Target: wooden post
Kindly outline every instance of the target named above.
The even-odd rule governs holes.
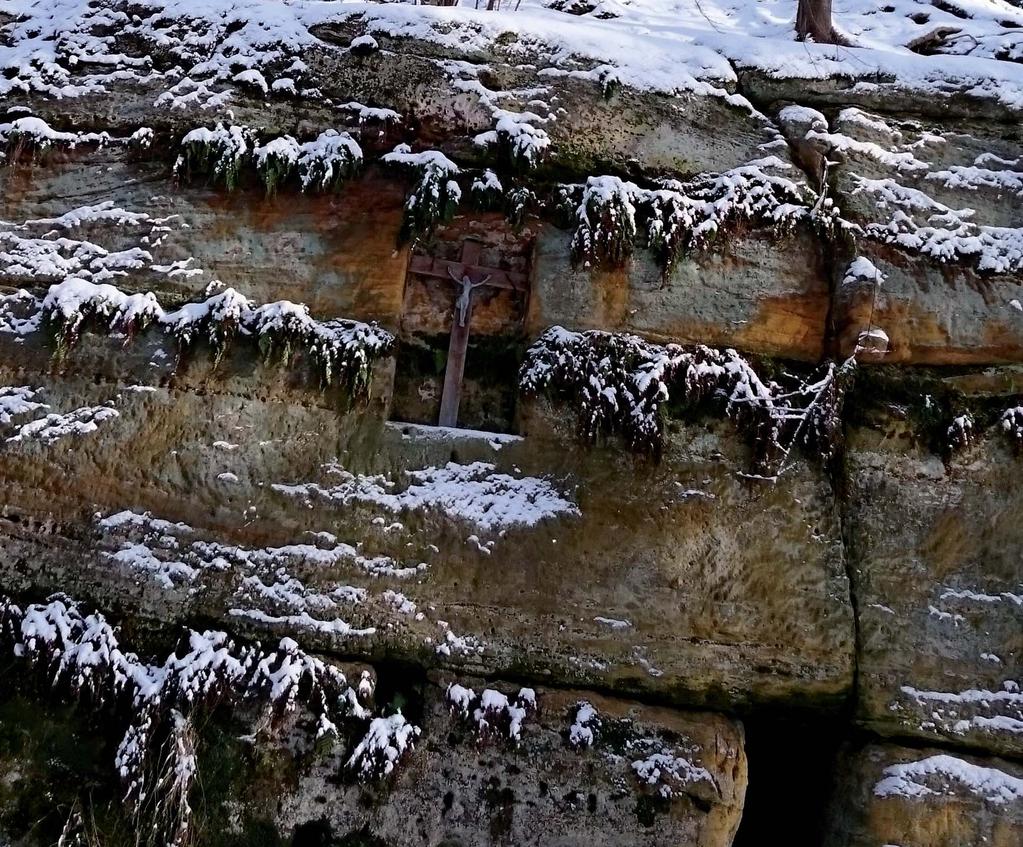
[[[447,362],[443,385],[438,425],[456,428],[469,338],[475,288],[503,289],[522,294],[528,291],[528,277],[525,273],[493,267],[484,267],[479,264],[483,248],[482,242],[470,239],[463,242],[459,260],[455,261],[414,254],[410,257],[408,273],[457,286],[451,316],[451,329]]]
[[[452,311],[452,325],[438,422],[440,426],[455,427],[457,422],[468,343],[472,311],[472,296],[470,291],[468,295],[468,302],[464,309],[464,319],[462,319],[457,301]],[[468,240],[463,245],[460,260],[465,266],[478,266],[482,247],[480,242]]]

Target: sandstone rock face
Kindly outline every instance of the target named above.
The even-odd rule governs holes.
[[[423,732],[434,740],[423,743],[392,785],[367,797],[354,787],[338,796],[336,777],[343,768],[343,755],[322,761],[301,777],[296,791],[281,803],[275,816],[282,833],[313,822],[335,833],[369,832],[390,844],[458,844],[529,843],[540,837],[545,843],[567,845],[603,842],[621,844],[730,844],[738,825],[747,778],[741,726],[715,715],[681,713],[570,690],[536,690],[537,710],[525,718],[518,741],[509,739],[500,725],[481,732],[472,711],[464,717],[442,687],[429,687],[424,705]],[[477,699],[498,694],[514,699],[518,688],[504,684],[486,688],[482,682],[468,689]],[[582,707],[589,724],[574,723]],[[574,725],[578,742],[571,740]]]
[[[1018,361],[1023,315],[1013,304],[1021,297],[1015,229],[1021,213],[1018,171],[998,171],[997,162],[1017,156],[1018,144],[1006,127],[953,119],[943,124],[894,118],[850,106],[828,114],[782,109],[780,119],[798,148],[835,163],[827,176],[858,236],[853,255],[867,259],[873,267],[872,279],[836,278],[835,329],[839,350],[849,356],[868,321],[883,329],[889,338],[883,361],[944,365]]]
[[[848,492],[846,523],[859,624],[860,715],[867,724],[886,734],[919,736],[975,746],[1005,754],[1020,754],[1023,700],[1017,681],[1023,633],[1023,611],[1019,591],[1023,578],[1018,552],[1016,462],[1002,442],[986,441],[953,460],[947,468],[932,454],[905,448],[906,426],[893,420],[854,432],[847,454]]]
[[[515,11],[385,4],[252,4],[176,13],[146,1],[126,7],[105,0],[70,10],[66,26],[29,8],[0,22],[0,845],[395,847],[402,845],[750,845],[782,832],[793,847],[1009,847],[1023,839],[1023,529],[1018,479],[1023,448],[1023,75],[1023,14],[892,0],[897,27],[960,25],[880,50],[794,43],[693,25],[683,2],[667,22],[642,4],[553,3]],[[859,37],[880,39],[873,16],[847,9]],[[457,385],[457,427],[438,424]],[[761,3],[750,29],[781,14]]]
[[[832,845],[902,844],[909,847],[972,844],[1010,845],[1018,843],[1023,829],[1023,784],[1019,765],[1002,760],[954,756],[935,749],[911,749],[889,745],[871,745],[847,754],[841,772],[840,786],[837,792],[839,811],[832,817],[836,824],[826,843]]]
[[[308,543],[315,547],[279,559],[305,571],[301,577],[312,596],[329,597],[341,584],[370,595],[307,626],[309,643],[325,648],[448,658],[430,646],[449,631],[469,642],[450,659],[489,672],[520,671],[713,705],[786,700],[795,689],[805,698],[836,706],[850,689],[853,657],[852,618],[833,493],[820,474],[801,468],[775,487],[748,486],[735,477],[750,461],[726,425],[717,432],[677,432],[659,466],[606,451],[567,450],[572,430],[543,432],[541,415],[531,421],[529,439],[448,433],[399,424],[338,431],[334,410],[306,406],[262,368],[251,379],[278,382],[277,394],[247,396],[240,376],[233,392],[129,388],[131,382],[84,381],[115,362],[120,375],[150,373],[149,355],[108,359],[111,343],[105,340],[90,351],[83,346],[58,382],[40,372],[18,371],[20,381],[42,386],[52,408],[63,411],[111,403],[118,414],[73,451],[27,442],[4,451],[7,524],[17,541],[5,538],[5,579],[49,591],[69,584],[104,605],[136,599],[157,619],[204,612],[236,627],[285,631],[297,623],[278,602],[245,593],[243,569],[225,578],[198,547],[209,542],[253,549]],[[130,502],[132,512],[188,526],[164,531],[179,541],[154,555],[174,562],[189,542],[201,573],[181,591],[163,592],[165,576],[118,552],[152,536],[153,527],[110,533],[101,522]],[[316,567],[316,545],[334,551],[340,543],[361,544],[359,560],[334,552],[334,568]],[[398,592],[428,614],[423,618],[396,612],[387,592]],[[423,483],[404,499],[387,494],[387,486],[407,487],[418,475]],[[41,520],[55,527],[45,537],[16,529]],[[470,488],[450,501],[444,490],[460,481]],[[378,629],[352,639],[334,616],[358,630]],[[360,486],[376,486],[361,502],[351,500]],[[386,556],[387,567],[370,568],[363,560]],[[336,542],[316,542],[325,530]]]

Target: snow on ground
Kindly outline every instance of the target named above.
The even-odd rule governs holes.
[[[160,105],[221,107],[230,103],[229,86],[239,85],[256,92],[281,91],[320,96],[301,56],[319,42],[308,30],[315,25],[361,15],[371,36],[405,36],[425,39],[462,51],[487,52],[499,39],[505,54],[554,72],[576,72],[651,90],[729,96],[725,89],[736,82],[735,68],[760,68],[775,76],[812,80],[844,74],[870,87],[879,75],[939,96],[955,85],[1015,108],[1023,108],[1023,69],[1017,64],[1023,52],[1023,11],[1001,0],[958,0],[935,6],[923,0],[835,0],[835,21],[852,46],[809,45],[794,41],[795,3],[788,0],[598,0],[587,14],[571,15],[555,7],[585,9],[589,4],[567,4],[558,0],[527,0],[496,12],[460,7],[427,7],[405,3],[243,0],[140,0],[129,8],[83,0],[0,0],[0,19],[11,18],[0,41],[0,95],[39,92],[58,97],[77,97],[136,80],[163,88]],[[917,55],[908,46],[938,30],[934,56]],[[152,45],[167,59],[154,64]],[[133,41],[149,46],[126,53]]]

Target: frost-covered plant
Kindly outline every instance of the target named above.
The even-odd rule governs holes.
[[[263,183],[268,196],[273,196],[280,185],[287,181],[296,171],[300,148],[298,142],[288,134],[273,139],[263,145],[256,146],[253,151],[257,171]]]
[[[381,158],[383,162],[410,169],[418,175],[419,179],[406,201],[403,222],[398,238],[404,244],[432,231],[437,224],[451,219],[461,199],[461,190],[455,178],[461,173],[460,168],[442,153],[435,150],[412,153],[408,145],[402,144]]]
[[[474,206],[485,211],[492,211],[500,209],[504,202],[504,190],[501,182],[497,175],[491,170],[487,169],[480,175],[474,178],[470,191],[470,197]]]
[[[367,390],[372,363],[392,347],[393,336],[374,325],[343,319],[318,321],[311,317],[306,306],[283,300],[258,306],[230,287],[200,302],[186,304],[172,312],[165,312],[152,293],[129,295],[112,286],[73,279],[51,287],[41,305],[42,313],[57,329],[58,352],[61,356],[76,342],[84,326],[91,320],[100,319],[107,329],[133,333],[153,323],[175,338],[183,351],[202,339],[211,345],[217,364],[238,335],[256,340],[265,359],[281,358],[287,365],[297,350],[308,354],[324,385],[339,385],[355,398]]]
[[[592,747],[595,742],[601,726],[601,722],[598,712],[588,701],[580,701],[577,705],[574,719],[569,730],[569,742],[572,747],[578,749]]]
[[[394,337],[375,326],[344,319],[335,319],[316,324],[309,338],[309,349],[325,385],[340,385],[352,397],[360,396],[368,390],[372,363],[391,348]]]
[[[637,234],[637,213],[635,202],[639,188],[614,176],[589,177],[582,193],[582,199],[576,210],[576,226],[571,245],[572,262],[586,266],[607,266],[616,267],[622,265],[631,254]]]
[[[4,647],[53,687],[97,708],[107,708],[126,717],[127,727],[114,761],[125,790],[125,801],[146,844],[179,847],[189,841],[191,810],[189,796],[197,776],[195,718],[216,706],[236,706],[246,702],[261,704],[266,716],[261,729],[272,728],[279,717],[304,703],[318,718],[317,737],[337,733],[336,723],[343,717],[368,718],[341,671],[302,651],[292,639],[284,638],[276,649],[265,653],[258,645],[238,646],[224,633],[187,631],[181,645],[161,662],[150,662],[121,649],[118,633],[100,613],[85,614],[69,599],[58,595],[48,602],[21,607],[5,597],[0,597],[0,633]]]
[[[370,781],[389,777],[403,758],[412,753],[414,749],[414,740],[421,732],[420,728],[408,722],[399,711],[389,716],[374,718],[371,722],[367,732],[355,748],[346,765],[361,781]]]
[[[251,132],[243,127],[218,125],[214,130],[198,128],[188,133],[182,141],[182,151],[175,165],[175,174],[189,178],[196,173],[208,174],[212,183],[224,183],[229,190],[235,187],[243,167],[251,161],[269,196],[274,195],[281,186],[297,175],[302,191],[324,192],[337,190],[345,181],[357,172],[363,161],[363,153],[357,142],[347,133],[329,129],[303,144],[288,134],[276,137],[260,145],[253,144],[250,155],[249,148]]]
[[[517,230],[523,226],[527,215],[537,207],[538,203],[537,196],[532,190],[524,186],[517,186],[512,188],[507,192],[505,209],[507,218],[512,227]]]
[[[1019,452],[1023,452],[1023,406],[1018,406],[1007,409],[1000,418],[1000,424],[1002,431],[1010,440],[1015,448]]]
[[[0,123],[0,163],[14,164],[27,158],[32,159],[45,156],[53,148],[74,149],[81,144],[95,144],[101,147],[113,140],[108,133],[89,133],[67,132],[56,130],[43,119],[33,116],[25,116],[6,122]]]
[[[472,202],[475,207],[484,211],[503,211],[507,219],[516,230],[522,227],[528,214],[538,207],[538,200],[534,191],[521,185],[505,189],[496,174],[490,170],[485,170],[483,174],[475,178],[471,186],[470,195]]]
[[[251,316],[246,322],[251,332],[259,338],[260,347],[266,359],[278,355],[287,363],[295,349],[305,349],[310,355],[324,385],[340,384],[351,396],[357,396],[367,390],[372,362],[390,348],[393,338],[375,327],[354,321],[340,319],[318,322],[309,315],[307,307],[286,300],[252,309]]]
[[[646,223],[647,242],[657,253],[667,276],[685,254],[704,248],[721,230],[742,221],[767,224],[778,234],[788,233],[799,221],[810,219],[821,229],[829,231],[834,213],[830,202],[818,206],[808,189],[783,176],[772,174],[767,168],[784,169],[786,164],[772,158],[733,169],[722,173],[701,175],[687,182],[665,181],[659,190],[650,192]]]
[[[211,184],[222,184],[229,190],[233,190],[237,185],[243,167],[250,154],[250,132],[247,127],[219,123],[212,129],[198,127],[187,133],[181,141],[181,150],[173,168],[175,176],[189,180],[198,175],[206,175]]]
[[[138,827],[148,826],[152,831],[163,833],[166,843],[173,845],[184,845],[192,842],[190,827],[193,811],[188,798],[198,775],[197,736],[191,716],[187,717],[176,709],[171,709],[167,727],[167,735],[153,765],[152,784],[141,790],[133,806],[133,816]]]
[[[339,132],[331,129],[322,133],[315,139],[301,145],[297,163],[303,191],[312,191],[325,192],[338,190],[345,180],[357,173],[363,162],[363,152],[357,142],[346,132]]]
[[[303,703],[313,707],[318,716],[317,738],[337,735],[338,731],[334,720],[339,716],[351,715],[366,716],[354,688],[349,685],[345,676],[339,669],[305,652],[292,638],[282,638],[276,651],[262,657],[256,664],[247,689],[264,700],[271,724]]]
[[[546,155],[551,143],[548,133],[538,125],[548,122],[547,119],[532,112],[513,112],[495,107],[492,111],[494,129],[475,136],[474,143],[480,146],[497,148],[502,151],[512,166],[524,170],[533,169]]]
[[[85,826],[80,807],[77,801],[70,811],[56,843],[56,847],[87,847],[88,843],[84,835]]]
[[[818,376],[789,387],[761,379],[749,362],[733,349],[720,350],[704,346],[656,345],[633,335],[594,331],[578,333],[552,326],[529,349],[520,373],[520,388],[527,394],[546,394],[576,406],[580,436],[589,442],[610,434],[622,434],[633,449],[659,455],[663,440],[663,408],[670,402],[694,407],[711,400],[748,433],[754,445],[757,472],[778,473],[795,443],[805,444],[826,460],[832,457],[841,435],[840,408],[852,362],[840,367],[830,362]]]
[[[188,349],[200,338],[204,339],[214,351],[214,365],[218,364],[240,329],[244,316],[251,312],[251,302],[233,288],[227,288],[200,303],[186,304],[176,311],[162,316],[162,322],[176,339],[182,349]]]
[[[447,686],[446,697],[452,714],[471,721],[474,725],[477,739],[482,742],[493,739],[505,738],[517,744],[521,739],[522,726],[527,717],[537,712],[536,692],[531,688],[521,688],[513,700],[496,689],[485,689],[477,696],[472,689],[454,683]]]
[[[452,715],[458,715],[464,719],[468,718],[472,707],[472,703],[476,698],[475,692],[470,688],[461,685],[457,683],[450,683],[447,688],[445,697]]]
[[[804,219],[827,233],[834,228],[835,209],[827,199],[815,196],[807,187],[773,172],[790,166],[773,156],[722,173],[702,174],[688,181],[662,180],[651,190],[612,176],[590,177],[584,186],[566,188],[567,194],[579,198],[574,214],[573,262],[587,266],[618,266],[626,262],[637,242],[655,250],[666,277],[685,254],[703,248],[722,230],[743,221],[769,225],[776,233],[786,233]]]
[[[948,452],[953,453],[958,452],[966,449],[974,443],[976,433],[974,418],[968,413],[964,413],[955,417],[946,432]]]
[[[57,355],[60,359],[76,344],[83,327],[92,321],[104,321],[108,330],[123,332],[129,339],[152,323],[162,312],[153,293],[127,294],[108,284],[96,284],[73,277],[56,286],[51,287],[42,303],[41,310],[53,328],[57,344]]]
[[[155,131],[149,127],[141,127],[130,135],[127,141],[130,151],[136,155],[140,155],[150,150],[155,140]]]

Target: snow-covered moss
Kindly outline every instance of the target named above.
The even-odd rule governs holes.
[[[265,715],[256,732],[271,731],[283,715],[303,704],[318,716],[317,735],[337,734],[336,722],[344,718],[368,718],[342,671],[303,651],[292,639],[282,639],[276,649],[265,651],[258,645],[238,646],[225,632],[186,630],[178,647],[161,661],[149,661],[123,649],[118,632],[100,613],[84,613],[74,601],[61,597],[22,607],[0,596],[0,635],[5,651],[57,690],[96,709],[110,710],[127,724],[114,763],[126,790],[125,799],[140,831],[152,831],[153,843],[178,846],[187,843],[191,813],[189,797],[197,777],[195,724],[206,717],[214,705],[222,709],[248,703],[261,705]]]
[[[702,174],[688,181],[664,180],[651,190],[613,176],[590,177],[584,186],[574,189],[580,199],[574,213],[573,261],[584,266],[622,265],[638,242],[654,249],[667,275],[686,253],[702,248],[722,230],[743,220],[770,226],[778,234],[791,230],[798,222],[806,220],[830,232],[836,214],[829,200],[814,195],[807,187],[772,171],[783,171],[790,166],[773,156],[722,173]]]
[[[419,177],[406,202],[403,222],[399,237],[402,242],[411,241],[432,231],[438,224],[451,219],[461,199],[461,190],[455,178],[461,173],[460,168],[442,153],[435,150],[412,153],[408,145],[400,145],[381,158],[383,162],[411,170]]]
[[[174,172],[177,177],[190,180],[199,175],[205,175],[211,184],[221,184],[231,191],[237,186],[244,163],[250,154],[251,132],[247,127],[219,123],[212,129],[198,127],[187,133],[182,140],[180,152],[174,166]]]
[[[846,375],[853,365],[826,365],[822,372],[803,382],[792,377],[790,386],[762,380],[749,362],[733,349],[720,350],[703,346],[655,345],[633,335],[594,331],[577,333],[553,326],[530,347],[520,373],[520,386],[526,394],[546,394],[576,407],[580,435],[589,442],[608,434],[621,434],[635,450],[660,454],[663,437],[663,411],[668,404],[683,404],[692,408],[709,401],[746,431],[754,445],[758,473],[779,473],[794,444],[803,443],[824,459],[832,457],[841,434],[840,410]]]
[[[266,359],[281,358],[287,365],[296,352],[307,353],[325,385],[340,385],[353,397],[360,396],[367,390],[370,370],[374,361],[389,350],[394,336],[374,325],[343,319],[320,321],[313,319],[304,305],[283,301],[257,306],[232,288],[228,288],[200,302],[186,304],[171,312],[164,311],[153,293],[126,294],[113,286],[72,279],[50,287],[41,307],[43,315],[54,327],[58,342],[58,353],[63,356],[75,343],[84,327],[92,321],[108,331],[137,332],[153,323],[175,338],[182,349],[187,350],[201,339],[210,345],[218,362],[237,335],[256,340]]]

